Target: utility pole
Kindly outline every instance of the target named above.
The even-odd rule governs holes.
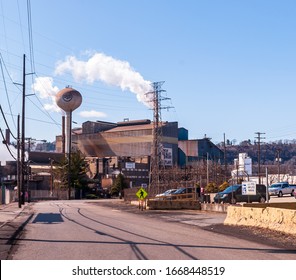
[[[23,86],[22,95],[22,115],[21,134],[21,166],[20,164],[21,170],[21,195],[21,203],[24,204],[25,202],[25,188],[24,184],[25,184],[24,178],[24,174],[25,168],[24,169],[25,153],[25,85],[26,80],[25,77],[26,76],[25,69],[25,59],[26,57],[24,53],[23,58],[23,81],[22,88]]]
[[[21,175],[20,158],[20,115],[18,115],[17,122],[17,176],[18,194],[18,207],[21,208],[22,201],[21,200]]]
[[[276,161],[277,159],[278,169],[278,182],[280,182],[280,164],[281,160],[280,155],[281,149],[277,149],[276,151],[277,153],[277,157]]]
[[[25,65],[26,60],[26,56],[24,53],[23,58],[23,80],[22,84],[14,83],[22,86],[22,112],[21,123],[21,127],[20,152],[20,169],[19,167],[20,176],[19,187],[21,191],[21,204],[24,204],[25,200],[25,185],[24,174],[26,169],[24,164],[25,160],[25,97],[30,95],[26,95],[26,75],[34,74],[32,73],[26,73],[26,63]],[[34,94],[29,94],[32,95]]]
[[[262,134],[266,134],[265,133],[259,132],[255,132],[256,135],[257,133],[257,137],[254,138],[258,139],[258,143],[257,141],[258,145],[258,180],[260,185],[261,183],[261,178],[260,165],[261,155],[260,146],[262,142],[260,141],[263,139],[265,139],[265,137],[261,137]]]
[[[209,154],[207,151],[207,160],[206,158],[207,164],[207,187],[209,184]]]
[[[153,90],[145,95],[152,95],[151,102],[153,105],[154,118],[153,123],[152,135],[153,137],[152,150],[150,166],[151,171],[150,172],[150,181],[149,188],[152,193],[159,193],[159,173],[160,175],[159,169],[161,162],[161,137],[162,133],[161,112],[162,109],[167,109],[172,108],[167,106],[163,107],[161,105],[161,101],[170,99],[168,98],[164,97],[160,94],[166,91],[161,88],[165,81],[159,82],[153,82],[152,85]]]
[[[224,182],[228,181],[227,180],[227,164],[226,149],[226,141],[225,132],[224,135],[224,145],[223,143],[224,149]]]

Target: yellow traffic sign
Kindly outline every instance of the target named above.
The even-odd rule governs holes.
[[[143,189],[142,187],[137,191],[136,196],[141,200],[142,200],[146,198],[148,194],[145,189]]]

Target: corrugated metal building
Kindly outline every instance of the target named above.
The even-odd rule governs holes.
[[[135,121],[127,121],[114,123],[98,121],[94,122],[88,121],[82,124],[82,129],[73,131],[72,136],[73,147],[77,147],[93,164],[91,167],[93,178],[105,174],[111,175],[119,170],[124,173],[125,177],[129,179],[131,185],[136,186],[149,183],[150,160],[150,156],[152,152],[153,136],[152,132],[153,128],[153,123],[149,120],[137,120]],[[161,142],[164,153],[163,158],[165,165],[172,166],[178,163],[178,122],[163,122],[161,125]],[[62,136],[56,136],[56,152],[62,152]]]
[[[138,186],[149,183],[150,161],[150,155],[152,154],[153,136],[153,123],[149,120],[140,120],[128,121],[114,123],[99,121],[94,122],[90,121],[83,123],[82,128],[73,130],[72,137],[73,148],[78,148],[87,158],[90,164],[90,178],[97,178],[102,181],[102,179],[122,172],[129,181],[131,186]],[[188,130],[184,128],[178,128],[178,122],[163,122],[161,125],[161,142],[163,154],[162,155],[162,163],[168,167],[177,165],[182,167],[191,162],[208,159],[216,161],[223,159],[223,152],[214,144],[208,138],[192,140],[188,140]],[[62,152],[62,136],[56,136],[56,152]]]
[[[189,140],[185,140],[179,141],[179,166],[184,166],[193,162],[204,160],[208,159],[214,161],[218,161],[223,160],[224,156],[224,154],[215,144],[210,141],[210,139],[205,137],[206,138],[201,139]]]

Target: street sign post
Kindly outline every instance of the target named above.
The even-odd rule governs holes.
[[[138,196],[139,202],[139,210],[140,208],[143,212],[144,205],[144,201],[148,194],[145,189],[141,187],[136,193],[137,198]]]
[[[141,187],[137,192],[136,195],[140,200],[144,200],[146,198],[148,194],[145,189]]]

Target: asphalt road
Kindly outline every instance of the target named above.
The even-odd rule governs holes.
[[[189,259],[194,260],[200,259],[209,260],[241,260],[246,259],[253,260],[296,260],[296,250],[282,248],[265,242],[261,242],[259,238],[247,239],[241,230],[237,235],[233,234],[234,229],[228,227],[228,233],[222,225],[226,214],[220,214],[192,211],[141,211],[134,207],[102,200],[97,202],[83,201],[63,201],[41,202],[33,204],[34,215],[18,238],[17,242],[10,255],[10,259],[17,260],[133,260]]]

